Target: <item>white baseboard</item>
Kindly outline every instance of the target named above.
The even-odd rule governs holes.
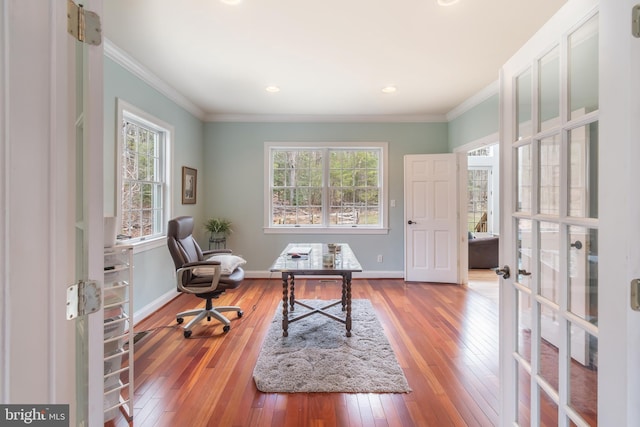
[[[177,290],[172,290],[162,295],[153,301],[134,313],[133,320],[134,318],[134,326],[147,317],[155,312],[163,306],[181,294],[176,291]]]

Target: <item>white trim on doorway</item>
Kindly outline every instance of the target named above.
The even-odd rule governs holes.
[[[459,256],[459,273],[460,283],[465,285],[469,283],[468,268],[468,235],[466,231],[467,227],[466,220],[460,215],[459,220],[460,235],[458,252]],[[492,145],[497,145],[499,142],[499,133],[496,132],[489,135],[467,143],[454,149],[454,152],[465,158],[468,152],[484,147]],[[459,192],[460,198],[459,202],[461,207],[465,207],[465,213],[468,199],[467,183],[466,174],[469,167],[467,162],[465,162],[466,168],[460,171],[459,188]],[[497,179],[494,184],[498,187],[499,183]],[[499,208],[499,199],[496,203]]]

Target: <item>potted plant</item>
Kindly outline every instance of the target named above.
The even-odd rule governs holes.
[[[205,228],[211,233],[210,240],[221,239],[226,238],[232,231],[231,226],[232,222],[230,220],[223,218],[210,218],[205,224]]]

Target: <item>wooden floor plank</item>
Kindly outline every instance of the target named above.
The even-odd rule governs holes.
[[[413,392],[402,394],[355,394],[321,393],[267,394],[258,391],[253,381],[253,369],[270,322],[282,302],[281,279],[247,279],[241,287],[222,296],[214,302],[218,305],[240,305],[245,313],[240,319],[228,312],[232,329],[225,335],[216,321],[195,325],[191,339],[185,339],[174,319],[178,312],[202,305],[202,301],[190,295],[181,295],[135,326],[136,332],[149,331],[135,346],[135,402],[134,425],[209,426],[340,426],[486,426],[498,424],[498,307],[488,283],[491,276],[482,279],[481,291],[465,286],[405,282],[397,279],[354,280],[352,298],[370,299]],[[296,280],[296,298],[339,298],[339,285],[334,282],[300,278]],[[108,426],[128,425],[123,417],[119,417]]]

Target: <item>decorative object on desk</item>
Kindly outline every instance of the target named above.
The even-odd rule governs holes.
[[[360,393],[404,393],[412,391],[380,324],[370,301],[363,299],[352,300],[353,334],[350,338],[344,335],[344,326],[323,315],[314,315],[300,320],[290,327],[288,337],[282,337],[282,302],[279,303],[265,339],[253,373],[257,389],[263,392],[327,392]],[[332,301],[314,300],[300,300],[306,304],[316,307],[327,305]],[[341,307],[339,303],[331,309],[337,315],[341,315]],[[304,309],[296,307],[295,316],[301,315]]]
[[[197,171],[198,170],[184,166],[182,168],[182,204],[196,204],[197,186]]]
[[[334,258],[334,253],[326,253],[328,254],[323,254],[323,267],[326,268],[333,268],[334,266],[335,256]]]

